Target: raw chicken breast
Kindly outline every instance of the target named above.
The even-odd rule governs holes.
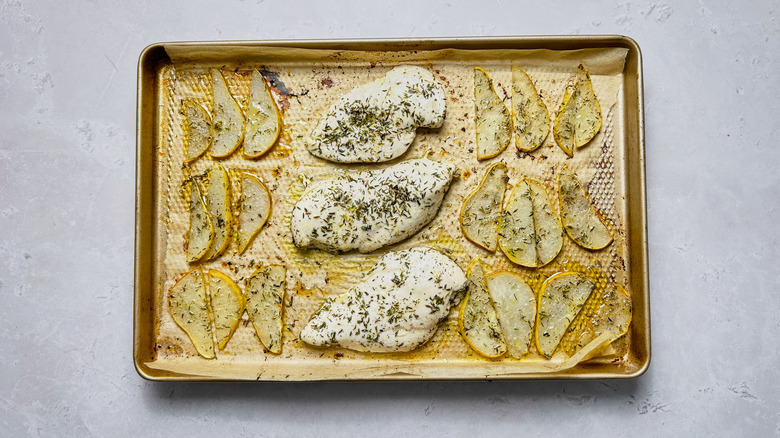
[[[352,172],[312,184],[293,208],[291,220],[292,239],[295,245],[301,248],[314,247],[336,252],[356,249],[365,253],[405,239],[414,234],[434,218],[450,185],[455,168],[452,164],[433,161],[427,158],[409,160],[381,170]]]
[[[316,346],[339,346],[363,352],[403,352],[415,349],[427,342],[436,332],[439,322],[447,317],[452,306],[457,304],[468,287],[468,280],[460,267],[446,255],[431,248],[422,247],[396,252],[391,252],[382,257],[361,282],[346,293],[327,299],[301,332],[300,339],[308,344]]]
[[[384,162],[401,156],[415,139],[417,127],[440,127],[444,121],[446,100],[443,88],[428,70],[417,66],[400,66],[389,71],[385,77],[356,87],[332,104],[325,115],[315,127],[306,146],[311,154],[330,161],[344,163],[357,163]]]

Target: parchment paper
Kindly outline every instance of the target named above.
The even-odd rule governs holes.
[[[345,379],[389,377],[470,378],[560,371],[575,365],[582,358],[596,355],[613,339],[599,339],[569,359],[576,336],[568,336],[554,358],[547,360],[534,353],[520,360],[509,358],[490,360],[477,355],[465,344],[457,330],[457,312],[455,308],[431,341],[414,352],[399,354],[365,354],[337,348],[321,349],[305,346],[297,336],[309,318],[327,296],[345,292],[369,270],[377,258],[387,252],[426,244],[444,251],[464,268],[477,255],[497,269],[508,269],[525,275],[536,292],[544,278],[565,269],[585,271],[589,266],[604,274],[583,315],[599,306],[598,296],[609,281],[627,286],[625,181],[623,163],[623,68],[627,49],[591,49],[568,51],[532,50],[446,50],[391,53],[267,49],[266,57],[256,51],[242,65],[196,64],[189,58],[172,53],[173,63],[160,71],[158,161],[157,184],[161,189],[157,207],[160,216],[160,277],[155,296],[156,358],[147,365],[152,368],[220,379]],[[184,144],[183,115],[179,113],[182,100],[191,99],[212,110],[209,66],[222,68],[232,94],[244,107],[252,68],[264,69],[284,114],[284,129],[278,144],[260,160],[243,160],[239,151],[221,162],[230,172],[251,171],[265,181],[273,196],[273,211],[269,222],[246,253],[238,256],[235,241],[221,258],[201,264],[204,270],[217,269],[229,275],[243,289],[244,281],[260,264],[279,263],[288,268],[284,345],[281,355],[265,353],[246,317],[224,351],[218,351],[216,360],[201,359],[184,332],[175,324],[169,314],[166,293],[175,282],[195,265],[186,263],[184,247],[188,223],[188,204],[183,187],[187,177],[204,173],[213,162],[205,156],[189,166],[183,166]],[[351,253],[335,255],[320,251],[300,251],[291,244],[288,216],[307,182],[339,172],[387,166],[422,154],[430,149],[433,159],[455,162],[460,171],[435,219],[410,239],[367,255]],[[565,236],[563,250],[551,264],[533,271],[513,264],[499,252],[492,254],[467,241],[460,231],[458,216],[463,198],[475,188],[487,167],[500,159],[508,165],[511,186],[522,177],[536,178],[545,185],[554,207],[558,210],[557,171],[564,162],[573,169],[614,231],[615,241],[606,249],[595,252],[584,250]],[[302,143],[329,104],[357,85],[379,77],[398,64],[418,64],[430,69],[444,86],[447,97],[446,123],[439,129],[421,129],[408,152],[394,162],[371,165],[337,165],[312,157]],[[576,150],[572,160],[555,144],[551,131],[541,149],[529,154],[520,153],[512,143],[498,157],[478,163],[475,152],[473,66],[485,68],[507,105],[511,104],[511,65],[525,68],[542,95],[552,120],[561,102],[564,88],[581,62],[588,68],[604,119],[602,129],[589,144]],[[602,360],[618,360],[628,349],[626,337],[611,345]],[[234,182],[234,198],[240,192]]]

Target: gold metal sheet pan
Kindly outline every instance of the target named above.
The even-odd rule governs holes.
[[[141,377],[154,380],[354,380],[465,379],[624,378],[643,374],[650,361],[650,336],[646,227],[641,53],[634,40],[619,36],[528,37],[416,40],[224,42],[162,43],[146,47],[139,60],[137,139],[134,363]],[[463,268],[477,254],[498,269],[511,269],[531,278],[581,266],[596,266],[612,281],[627,287],[635,309],[629,333],[598,356],[566,369],[539,358],[489,360],[472,353],[457,333],[457,308],[429,343],[414,352],[401,354],[363,354],[341,349],[317,349],[306,346],[296,339],[305,322],[326,296],[344,292],[357,282],[381,253],[424,244],[446,250]],[[262,177],[274,194],[272,219],[246,254],[239,256],[233,244],[223,256],[203,266],[229,274],[240,286],[258,263],[281,263],[288,267],[287,327],[281,356],[264,352],[249,324],[242,323],[226,349],[213,361],[199,357],[184,333],[171,321],[164,296],[173,283],[189,269],[182,250],[188,218],[181,186],[187,174],[198,174],[210,166],[210,158],[201,158],[188,168],[182,168],[183,134],[179,109],[182,99],[193,99],[210,108],[208,67],[222,68],[232,93],[240,101],[247,96],[250,69],[261,68],[274,78],[275,93],[284,111],[285,128],[278,144],[260,160],[245,160],[237,153],[222,162],[231,171],[248,170]],[[430,149],[435,158],[455,162],[461,170],[435,220],[411,239],[372,254],[332,255],[317,251],[299,251],[289,241],[289,213],[307,178],[318,178],[343,168],[311,157],[301,142],[330,103],[354,86],[380,76],[399,63],[423,65],[436,74],[448,93],[447,119],[440,130],[421,130],[408,152],[398,160],[412,158]],[[556,169],[564,161],[586,182],[596,204],[618,231],[614,244],[600,252],[585,251],[566,238],[563,251],[550,265],[534,271],[515,266],[499,253],[492,256],[463,238],[456,218],[463,198],[472,190],[487,167],[498,159],[508,164],[512,184],[525,175],[539,179],[554,193]],[[523,66],[535,80],[552,115],[557,110],[566,81],[580,62],[588,67],[605,116],[603,129],[590,144],[576,151],[574,159],[568,159],[549,136],[542,148],[530,154],[518,153],[513,144],[495,159],[477,162],[474,152],[472,77],[474,65],[485,68],[505,97],[510,93],[510,65]]]

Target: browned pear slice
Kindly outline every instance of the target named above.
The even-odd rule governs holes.
[[[196,181],[192,180],[188,185],[190,194],[189,205],[190,221],[188,233],[186,258],[188,262],[192,263],[202,259],[211,246],[215,238],[215,231],[199,185]]]
[[[559,173],[559,193],[563,226],[569,236],[579,245],[587,249],[598,250],[606,247],[613,241],[613,237],[606,225],[601,219],[599,213],[591,203],[585,189],[569,168],[564,165]]]
[[[499,219],[501,215],[503,200],[508,180],[506,165],[502,162],[497,162],[488,168],[482,180],[476,189],[464,200],[460,214],[460,224],[465,237],[474,243],[491,252],[495,252],[498,245],[498,235]]]
[[[508,258],[515,263],[527,267],[537,267],[544,266],[555,258],[562,248],[563,233],[561,224],[553,208],[543,184],[535,180],[526,178],[518,182],[508,199],[500,222],[499,235],[499,245]]]
[[[241,108],[231,94],[229,90],[222,74],[218,69],[213,68],[210,70],[212,81],[213,107],[213,118],[212,122],[213,134],[213,140],[211,150],[211,156],[217,158],[223,158],[228,156],[234,152],[238,147],[243,139],[244,127],[244,116]]]
[[[267,222],[271,214],[272,204],[270,192],[262,181],[254,175],[245,172],[240,175],[241,192],[242,190],[239,212],[239,228],[236,236],[239,248],[239,253],[243,254],[249,246],[254,238]]]
[[[183,102],[183,110],[185,118],[184,125],[186,133],[185,156],[185,163],[189,163],[197,159],[208,149],[211,144],[213,139],[210,116],[202,106],[190,100]]]
[[[522,151],[529,152],[540,147],[548,135],[550,129],[549,124],[549,114],[547,108],[529,75],[520,67],[512,66],[512,75],[513,93],[512,97],[513,117],[513,123],[517,148]]]
[[[536,301],[532,288],[517,274],[506,271],[501,271],[488,274],[485,278],[485,283],[494,307],[507,347],[509,355],[515,358],[520,358],[529,352],[532,340],[532,336],[536,318]]]
[[[482,160],[494,157],[503,151],[509,143],[511,138],[511,114],[493,87],[492,81],[483,69],[475,67],[474,85],[476,124],[477,159]]]
[[[595,287],[594,283],[586,277],[576,272],[562,272],[553,275],[544,282],[539,295],[538,314],[538,322],[536,328],[536,342],[538,350],[546,357],[551,357],[560,343],[568,328],[580,311]]]
[[[577,70],[574,80],[567,85],[561,105],[559,109],[554,123],[553,132],[556,142],[567,155],[571,157],[575,146],[580,147],[590,142],[601,129],[602,119],[600,104],[596,96],[587,70],[580,64]]]
[[[200,268],[194,268],[173,285],[168,294],[169,311],[177,325],[183,329],[194,345],[198,353],[205,358],[210,359],[216,358],[212,336],[211,321],[208,308],[208,298],[205,280]]]
[[[273,96],[262,75],[258,70],[253,70],[251,80],[249,95],[247,103],[243,150],[243,156],[250,159],[259,157],[266,153],[276,142],[281,131],[282,119],[281,114]]]
[[[269,265],[257,269],[252,276],[247,279],[244,292],[246,301],[246,309],[255,329],[259,339],[268,351],[275,354],[281,353],[282,345],[282,334],[284,310],[283,302],[286,288],[286,267],[279,265]]]
[[[215,232],[215,237],[213,242],[204,257],[205,260],[211,260],[223,253],[228,246],[230,241],[232,216],[231,207],[230,181],[228,173],[223,166],[218,163],[214,163],[208,173],[207,182],[206,202],[209,213]]]
[[[470,281],[468,292],[461,305],[458,322],[460,331],[466,343],[477,353],[488,358],[499,358],[507,352],[507,346],[503,337],[496,313],[487,290],[485,289],[484,278],[485,274],[491,267],[475,257],[467,269],[467,276]]]
[[[213,270],[208,271],[208,288],[212,313],[214,320],[214,332],[218,348],[221,350],[225,348],[230,339],[237,328],[244,310],[245,305],[244,298],[239,288],[231,278],[219,271]]]

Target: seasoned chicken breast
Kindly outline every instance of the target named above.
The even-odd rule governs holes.
[[[370,252],[384,246],[401,241],[414,234],[434,218],[450,185],[455,169],[453,164],[434,161],[427,158],[409,160],[381,170],[351,172],[312,184],[304,193],[292,210],[291,231],[294,244],[300,248],[314,247],[336,252],[354,250]]]
[[[361,282],[346,293],[327,299],[301,332],[300,339],[308,344],[316,346],[339,346],[363,352],[403,352],[415,349],[427,342],[435,334],[439,322],[446,318],[452,306],[457,304],[468,287],[468,280],[460,267],[444,254],[431,248],[420,247],[396,252],[391,252],[382,257]]]
[[[343,163],[372,162],[383,162],[401,156],[413,141],[418,127],[440,127],[444,121],[446,100],[443,88],[428,70],[417,66],[400,66],[389,71],[385,77],[356,87],[332,104],[325,115],[315,127],[307,144],[307,148],[313,155],[331,161]]]

